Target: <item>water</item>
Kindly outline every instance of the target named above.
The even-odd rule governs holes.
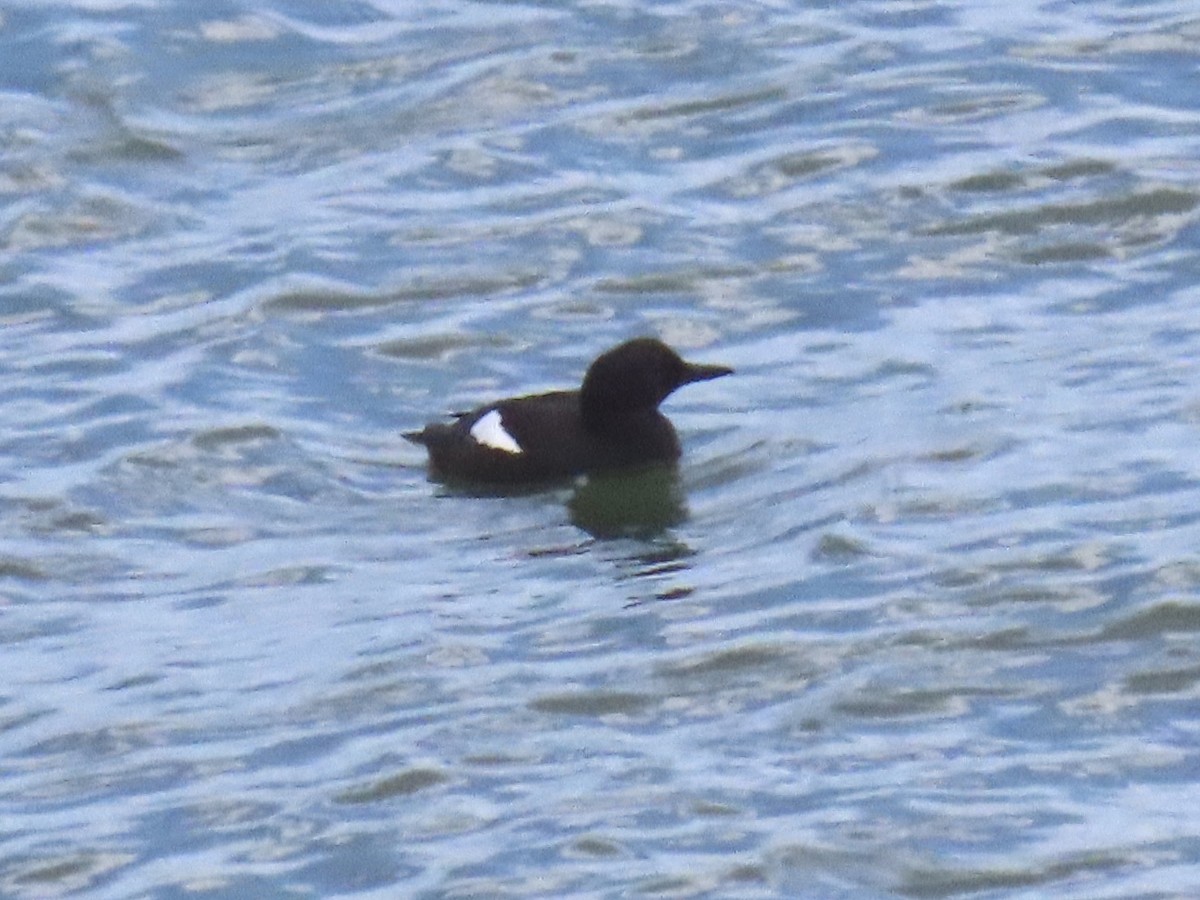
[[[0,376],[4,428],[0,443],[0,896],[117,898],[342,896],[1193,897],[1200,888],[1200,465],[1197,461],[1200,268],[1200,21],[1192,3],[839,3],[97,2],[68,0],[0,6]],[[399,431],[497,395],[570,385],[599,350],[639,333],[659,334],[698,360],[736,365],[737,376],[687,388],[666,404],[686,444],[680,471],[497,498],[434,485]]]

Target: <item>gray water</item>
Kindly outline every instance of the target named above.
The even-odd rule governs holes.
[[[11,898],[456,897],[1183,898],[1200,894],[1200,15],[1194,2],[622,2],[29,0],[0,5],[0,892]],[[596,353],[633,334],[659,334],[691,358],[736,366],[736,376],[686,388],[665,404],[685,443],[680,469],[498,497],[436,484],[399,432],[496,396],[573,385]]]

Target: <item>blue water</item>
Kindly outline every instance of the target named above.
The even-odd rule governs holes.
[[[1200,126],[1200,15],[1190,2],[841,3],[145,2],[65,0],[0,5],[0,893],[15,898],[460,897],[1183,898],[1200,894]],[[573,385],[596,353],[634,334],[657,334],[694,359],[736,366],[736,376],[686,388],[665,404],[685,443],[680,469],[497,497],[436,484],[399,432],[497,396]]]

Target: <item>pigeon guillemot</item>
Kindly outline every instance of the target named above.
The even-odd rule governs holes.
[[[515,484],[551,480],[589,473],[676,461],[682,452],[675,430],[657,406],[683,384],[716,378],[733,372],[728,366],[687,363],[668,346],[653,338],[636,338],[603,353],[589,366],[580,390],[552,392],[497,401],[468,412],[456,414],[454,423],[435,423],[403,436],[428,448],[431,469],[440,476],[468,481]]]

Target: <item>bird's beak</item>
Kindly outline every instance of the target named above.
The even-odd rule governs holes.
[[[683,384],[714,379],[725,375],[732,374],[734,370],[729,366],[687,363],[684,375]]]

